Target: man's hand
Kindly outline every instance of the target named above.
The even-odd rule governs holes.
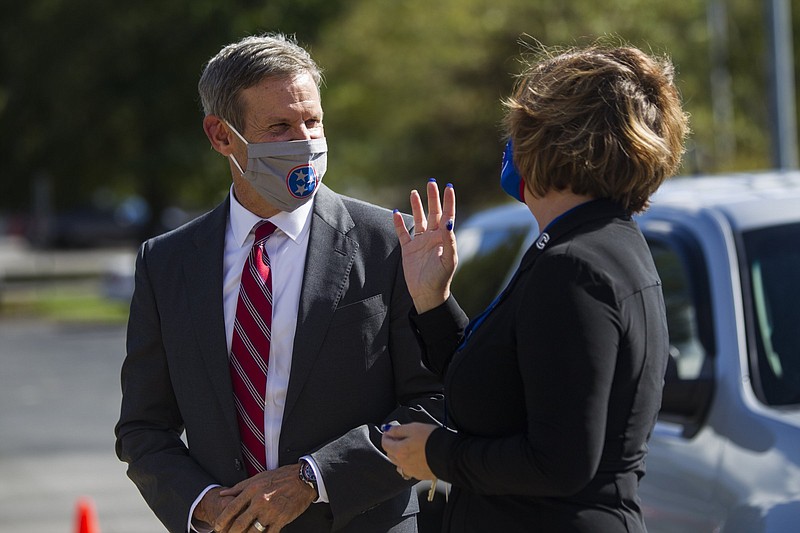
[[[206,524],[211,528],[220,514],[234,498],[231,496],[221,496],[220,493],[225,487],[217,487],[209,490],[203,497],[195,508],[193,515],[193,519]]]
[[[242,533],[248,531],[252,532],[252,526],[256,520],[265,527],[268,533],[276,533],[303,513],[317,497],[315,490],[299,479],[299,463],[281,467],[275,470],[260,473],[242,482],[231,488],[220,491],[221,497],[233,497],[233,499],[213,523],[215,531],[229,533]]]

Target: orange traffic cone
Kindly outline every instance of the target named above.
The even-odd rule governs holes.
[[[85,497],[78,499],[76,513],[76,524],[75,533],[100,533],[100,530],[94,505],[91,499]]]

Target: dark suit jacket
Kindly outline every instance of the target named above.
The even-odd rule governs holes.
[[[388,210],[338,195],[323,185],[315,198],[292,363],[280,441],[280,465],[296,463],[300,456],[311,453],[321,470],[331,504],[315,504],[284,531],[414,531],[418,504],[410,482],[403,481],[381,451],[378,427],[386,421],[432,421],[430,415],[439,418],[442,395],[438,380],[421,365],[419,348],[407,321],[411,303],[402,274],[400,250]],[[123,395],[120,419],[116,427],[118,457],[129,464],[128,474],[161,521],[173,532],[185,531],[190,505],[208,484],[231,486],[245,478],[229,371],[222,302],[223,248],[229,205],[227,200],[216,209],[178,229],[143,243],[138,256],[127,338],[127,355],[122,370]]]
[[[439,428],[430,436],[425,449],[432,472],[453,484],[445,519],[447,532],[644,532],[637,492],[638,481],[643,474],[647,440],[659,409],[668,353],[668,335],[660,281],[645,241],[635,222],[609,202],[601,200],[582,205],[555,221],[547,230],[549,241],[541,239],[531,247],[499,303],[456,354],[466,319],[453,301],[414,319],[425,344],[425,362],[445,377],[448,422],[459,434]]]

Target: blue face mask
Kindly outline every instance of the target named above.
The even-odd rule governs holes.
[[[500,179],[503,190],[512,197],[520,202],[525,203],[524,196],[525,185],[513,161],[513,153],[511,140],[509,140],[506,146],[502,162],[501,177]]]

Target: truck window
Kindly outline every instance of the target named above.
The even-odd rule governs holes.
[[[662,282],[670,341],[670,356],[665,381],[659,419],[681,425],[685,437],[690,438],[698,431],[704,419],[713,394],[713,365],[714,347],[707,275],[705,262],[697,244],[691,238],[676,231],[664,238],[648,238],[648,243]]]
[[[756,394],[766,403],[772,405],[787,405],[800,403],[800,224],[790,224],[743,233],[744,252],[748,276],[743,279],[745,294],[749,294],[748,303],[748,343],[756,347],[749,352],[756,357],[751,362],[752,373],[759,378],[754,383]]]
[[[682,380],[698,379],[706,359],[706,354],[698,334],[697,313],[687,272],[684,268],[678,253],[667,244],[652,241],[649,246],[662,281],[670,340],[670,355],[675,365],[675,377]]]
[[[453,280],[451,290],[461,307],[469,317],[474,317],[484,310],[504,287],[505,283],[516,268],[516,263],[520,260],[523,244],[531,229],[530,225],[484,228],[479,226],[467,227],[457,232],[459,251],[459,264]]]

